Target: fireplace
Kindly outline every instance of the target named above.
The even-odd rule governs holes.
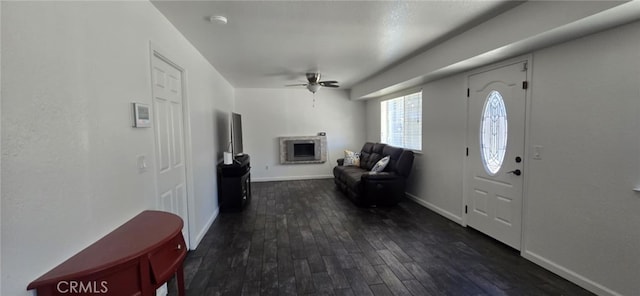
[[[280,159],[282,164],[316,163],[321,163],[326,162],[326,137],[320,136],[315,136],[311,137],[280,137]]]
[[[287,161],[299,161],[320,160],[320,149],[319,140],[288,140],[287,143]]]

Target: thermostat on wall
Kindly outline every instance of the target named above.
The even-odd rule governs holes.
[[[151,127],[150,114],[150,109],[149,105],[145,104],[137,103],[133,103],[133,119],[134,117],[133,127],[140,128],[146,128]]]

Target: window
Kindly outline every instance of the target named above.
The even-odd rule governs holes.
[[[486,99],[481,121],[480,140],[481,138],[481,156],[484,167],[487,173],[494,176],[500,169],[504,159],[507,143],[507,134],[508,128],[505,104],[500,93],[496,91],[492,91]]]
[[[419,151],[422,150],[422,92],[417,92],[405,96],[383,101],[381,103],[381,142],[394,146],[406,148]]]

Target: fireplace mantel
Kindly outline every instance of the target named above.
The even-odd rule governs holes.
[[[293,137],[279,137],[280,149],[280,164],[306,164],[323,163],[327,161],[327,147],[326,136],[297,136]]]

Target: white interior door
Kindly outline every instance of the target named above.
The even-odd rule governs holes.
[[[521,245],[523,178],[526,96],[525,83],[527,75],[525,62],[520,62],[469,76],[468,121],[467,132],[468,154],[466,161],[466,215],[468,225],[510,246],[519,250]]]
[[[183,232],[186,242],[189,242],[188,231],[187,193],[186,182],[186,172],[184,152],[183,111],[182,84],[182,72],[172,65],[154,54],[152,58],[152,87],[156,160],[157,192],[157,206],[159,210],[170,212],[180,216],[184,222]]]

